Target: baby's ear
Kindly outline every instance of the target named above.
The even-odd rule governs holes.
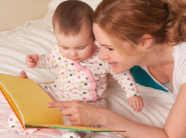
[[[139,41],[141,50],[145,50],[144,51],[149,49],[152,45],[153,41],[153,37],[149,34],[147,34],[143,35],[140,39],[140,43]]]

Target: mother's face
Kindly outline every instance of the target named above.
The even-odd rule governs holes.
[[[115,48],[111,42],[98,25],[94,23],[93,26],[93,30],[96,40],[100,45],[100,54],[99,59],[104,60],[105,60],[111,64],[113,70],[116,74],[121,73],[127,70],[128,70],[134,66],[138,64],[139,60],[131,60],[123,56],[119,53],[118,52]]]

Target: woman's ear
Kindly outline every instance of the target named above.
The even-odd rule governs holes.
[[[150,34],[147,34],[143,35],[140,39],[140,49],[146,51],[144,50],[148,50],[152,45],[153,41],[153,38]]]

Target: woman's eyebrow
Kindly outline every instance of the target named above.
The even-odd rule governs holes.
[[[102,44],[99,45],[101,46],[105,46],[114,47],[112,45]]]

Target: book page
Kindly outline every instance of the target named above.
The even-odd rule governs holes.
[[[57,108],[47,108],[46,106],[49,102],[53,102],[53,101],[44,90],[41,89],[33,80],[21,78],[19,77],[2,74],[0,74],[0,83],[2,83],[6,90],[13,99],[14,102],[21,114],[23,122],[23,124],[63,124],[63,119],[59,109]]]
[[[14,103],[14,102],[9,94],[7,93],[2,84],[0,84],[0,90],[6,99],[8,103],[12,109],[15,114],[22,125],[22,127],[24,127],[22,121],[23,123],[21,115],[17,107]]]

